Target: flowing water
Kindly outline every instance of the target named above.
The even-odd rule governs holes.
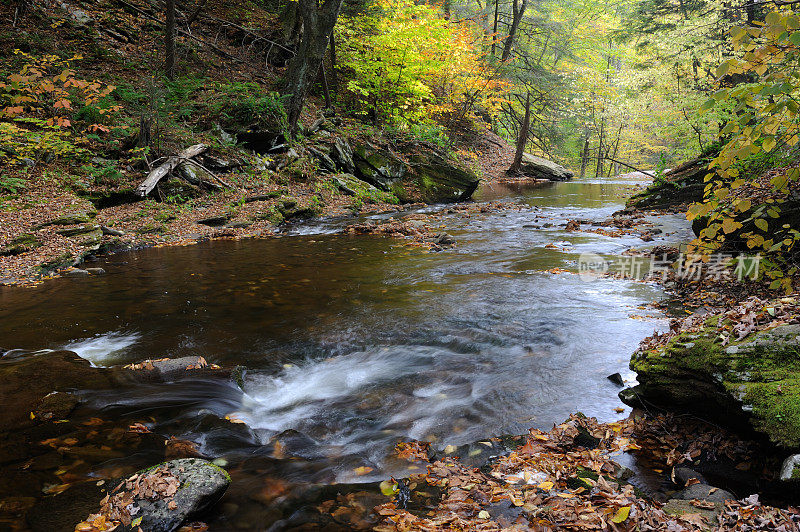
[[[345,220],[325,220],[294,228],[282,237],[261,240],[215,241],[184,247],[149,249],[115,255],[99,263],[106,275],[53,280],[31,289],[0,288],[0,346],[17,350],[68,349],[102,367],[156,358],[201,355],[211,364],[245,367],[242,389],[228,379],[189,378],[170,383],[133,384],[113,391],[80,391],[86,413],[131,422],[146,422],[156,434],[194,440],[205,455],[224,459],[235,480],[219,513],[211,521],[212,529],[263,529],[286,514],[279,502],[313,484],[368,482],[408,474],[408,464],[392,458],[395,443],[409,439],[432,440],[434,448],[470,443],[493,435],[522,434],[531,426],[547,429],[577,410],[605,421],[627,416],[607,375],[619,372],[629,381],[628,359],[642,338],[667,325],[663,316],[645,305],[665,296],[655,285],[612,279],[585,280],[574,273],[581,252],[616,255],[629,248],[679,242],[688,237],[687,223],[672,215],[655,220],[664,232],[647,244],[634,235],[611,237],[589,232],[565,232],[566,219],[603,220],[620,208],[635,181],[617,179],[549,184],[513,189],[497,185],[480,190],[477,201],[521,201],[526,207],[469,214],[443,206],[425,208],[458,242],[454,248],[432,254],[386,237],[337,235]],[[108,460],[87,466],[89,475],[108,470]],[[231,424],[224,416],[245,422]]]

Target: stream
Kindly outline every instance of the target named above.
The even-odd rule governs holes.
[[[294,510],[285,501],[302,496],[311,486],[372,482],[406,475],[413,470],[392,455],[395,443],[412,439],[431,441],[434,449],[467,444],[493,436],[525,433],[530,426],[547,430],[577,410],[605,422],[624,417],[630,412],[616,397],[620,388],[606,377],[619,372],[628,384],[636,378],[628,368],[629,357],[643,338],[668,326],[665,316],[647,305],[666,296],[657,285],[609,278],[586,280],[575,273],[581,252],[613,257],[632,247],[643,248],[686,241],[689,225],[680,215],[651,218],[663,232],[647,243],[634,235],[613,236],[564,230],[567,219],[602,221],[621,208],[639,181],[618,178],[523,186],[487,185],[478,192],[476,201],[522,202],[524,208],[469,213],[438,205],[420,208],[457,240],[456,246],[440,252],[427,252],[390,237],[341,235],[341,229],[353,220],[320,220],[291,228],[277,238],[233,241],[220,240],[184,247],[155,248],[117,254],[90,265],[105,268],[106,275],[59,278],[32,288],[0,287],[0,344],[16,357],[46,349],[69,349],[98,366],[127,364],[149,359],[198,355],[225,368],[244,366],[242,389],[229,379],[187,378],[167,383],[137,383],[109,391],[78,390],[83,403],[75,415],[113,419],[121,425],[143,422],[156,434],[191,440],[230,471],[234,483],[209,521],[212,530],[265,530]],[[84,459],[76,470],[87,477],[123,474],[164,459],[142,449]],[[397,213],[369,216],[376,221]]]

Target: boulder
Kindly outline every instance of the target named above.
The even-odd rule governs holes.
[[[695,499],[718,503],[722,503],[728,500],[735,500],[737,499],[731,492],[705,484],[693,484],[674,494],[671,498],[681,500],[693,500]]]
[[[171,532],[178,529],[188,518],[207,509],[218,501],[226,491],[232,480],[225,470],[208,461],[196,458],[183,458],[162,463],[137,473],[121,481],[123,488],[110,494],[108,498],[104,498],[98,513],[104,514],[110,510],[126,515],[126,520],[130,519],[130,530],[141,530],[151,532]]]
[[[563,181],[571,179],[574,175],[573,172],[556,163],[540,157],[527,153],[523,153],[522,161],[520,169],[520,174],[537,179],[547,179],[551,181]]]
[[[768,436],[773,443],[790,448],[800,446],[800,332],[800,324],[786,324],[753,333],[741,339],[722,345],[718,325],[725,316],[713,315],[703,319],[700,330],[681,332],[659,347],[638,350],[632,357],[630,366],[638,375],[639,385],[620,391],[620,398],[627,404],[634,406],[648,405],[667,410],[688,412],[716,422],[733,430],[754,430]]]
[[[704,179],[708,172],[708,165],[712,156],[708,155],[694,159],[666,172],[663,176],[655,178],[652,184],[643,191],[631,197],[627,203],[627,207],[640,210],[653,209],[664,209],[683,206],[702,200],[706,183]]]
[[[388,150],[369,145],[361,145],[354,149],[354,162],[356,169],[356,176],[382,190],[391,191],[401,202],[443,203],[447,202],[464,201],[470,198],[479,184],[479,179],[472,171],[464,168],[445,154],[430,146],[419,144],[409,144],[401,147],[401,155],[396,155]]]

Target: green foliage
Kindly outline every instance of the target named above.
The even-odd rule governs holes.
[[[252,128],[264,129],[272,131],[283,132],[288,131],[288,117],[285,109],[286,97],[276,92],[265,92],[257,83],[243,83],[237,82],[218,86],[220,94],[214,108],[229,124]]]
[[[770,288],[792,289],[791,276],[798,271],[792,262],[800,236],[798,228],[792,225],[794,218],[784,214],[784,205],[792,199],[800,173],[794,162],[800,149],[800,104],[796,101],[800,93],[800,79],[796,74],[800,65],[800,17],[790,10],[777,10],[767,14],[763,26],[733,27],[730,31],[731,42],[737,55],[719,66],[717,73],[721,80],[731,76],[757,78],[755,82],[738,84],[732,88],[722,87],[704,104],[703,109],[711,109],[720,101],[731,102],[736,115],[726,122],[720,133],[728,138],[718,155],[711,163],[703,202],[692,205],[687,216],[691,219],[703,218],[707,223],[691,246],[699,252],[708,254],[726,246],[734,235],[743,240],[749,250],[766,254],[763,271],[772,281]]]
[[[81,166],[81,169],[92,183],[100,185],[114,185],[120,182],[124,177],[117,168],[116,162],[112,161],[102,161],[97,163],[93,163]]]
[[[16,194],[20,191],[25,189],[27,184],[27,180],[18,177],[8,176],[5,174],[0,174],[0,193]]]

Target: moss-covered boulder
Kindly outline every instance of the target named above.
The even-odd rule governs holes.
[[[26,233],[12,239],[0,249],[0,256],[13,256],[22,254],[42,246],[42,243],[36,235],[30,233]]]
[[[700,329],[682,333],[673,337],[664,345],[650,349],[641,349],[633,355],[630,366],[638,375],[639,385],[620,392],[621,400],[630,405],[647,405],[674,411],[691,412],[734,429],[751,428],[768,436],[771,441],[779,445],[792,448],[800,446],[800,324],[784,324],[752,334],[740,340],[723,345],[719,327],[723,316],[716,316],[706,320]]]
[[[445,153],[428,145],[410,143],[400,147],[398,153],[370,145],[360,145],[355,148],[353,157],[357,177],[382,190],[393,193],[401,202],[443,203],[468,200],[477,188],[480,179],[473,171],[464,167]]]

